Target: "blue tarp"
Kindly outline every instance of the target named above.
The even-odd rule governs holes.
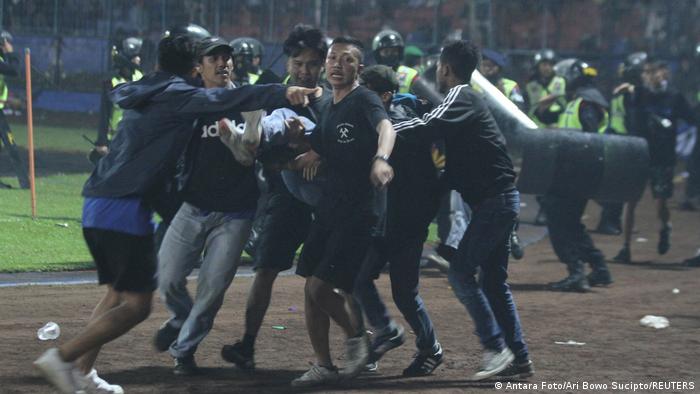
[[[35,108],[53,111],[66,112],[89,112],[98,113],[100,105],[100,93],[84,93],[60,91],[43,91],[35,98],[34,105]]]

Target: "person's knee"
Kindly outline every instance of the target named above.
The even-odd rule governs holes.
[[[152,308],[152,293],[124,293],[122,297],[124,304],[133,320],[136,324],[146,320],[150,315]]]
[[[267,269],[261,268],[256,271],[255,284],[256,288],[271,288],[279,273],[278,270]]]

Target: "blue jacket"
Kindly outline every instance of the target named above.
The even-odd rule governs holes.
[[[151,197],[158,194],[165,183],[173,176],[176,163],[195,131],[195,122],[202,116],[227,116],[232,112],[250,111],[265,108],[277,108],[291,105],[286,99],[286,86],[278,84],[245,86],[231,90],[226,88],[206,89],[193,86],[184,79],[169,73],[155,72],[138,81],[119,85],[110,94],[111,100],[125,110],[116,135],[110,146],[110,153],[100,160],[83,188],[83,195],[87,197],[108,197],[117,198],[130,196]]]

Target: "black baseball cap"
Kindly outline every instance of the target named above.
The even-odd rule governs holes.
[[[220,37],[215,36],[211,36],[201,40],[198,44],[198,56],[205,56],[222,47],[226,49],[231,52],[233,52],[233,48],[229,44],[227,41]]]
[[[377,93],[391,92],[395,92],[400,88],[396,74],[392,68],[384,65],[374,65],[364,69],[364,70],[360,75],[361,82],[365,85],[370,85],[372,90],[379,92]]]

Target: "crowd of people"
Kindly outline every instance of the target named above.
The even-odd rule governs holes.
[[[100,379],[94,367],[101,347],[129,331],[149,316],[156,289],[171,316],[153,335],[154,348],[172,355],[175,375],[197,375],[196,349],[211,329],[246,248],[252,256],[256,273],[246,301],[245,330],[237,341],[220,349],[222,358],[245,370],[254,370],[256,338],[268,308],[278,274],[292,267],[301,246],[295,272],[304,278],[304,315],[315,363],[290,384],[295,387],[328,385],[351,380],[364,371],[375,371],[382,356],[405,342],[406,329],[390,315],[374,283],[387,264],[394,302],[415,335],[416,354],[404,370],[403,376],[428,376],[443,362],[444,352],[419,292],[421,257],[429,226],[437,215],[442,240],[433,258],[446,264],[452,290],[472,319],[484,353],[472,380],[527,378],[535,373],[513,296],[507,283],[509,257],[523,258],[517,234],[520,198],[516,185],[517,175],[504,138],[478,86],[471,87],[472,74],[477,70],[543,129],[567,128],[592,133],[638,134],[647,139],[651,156],[651,184],[660,219],[659,254],[669,251],[671,225],[666,203],[672,191],[676,128],[680,119],[694,125],[698,122],[685,97],[669,88],[667,64],[635,53],[625,64],[611,103],[595,87],[596,68],[578,59],[559,60],[549,49],[535,55],[534,75],[522,91],[517,82],[502,76],[508,59],[497,51],[482,49],[467,40],[450,40],[418,69],[402,64],[406,47],[398,31],[381,31],[371,43],[375,65],[366,67],[364,44],[348,35],[329,39],[316,27],[297,24],[283,43],[287,74],[283,78],[261,68],[262,49],[256,39],[240,38],[229,42],[193,24],[169,29],[159,43],[156,71],[141,73],[138,40],[129,38],[113,51],[116,77],[106,82],[99,139],[90,157],[96,167],[84,185],[83,233],[106,293],[96,306],[85,330],[60,346],[46,351],[34,363],[47,380],[62,393],[123,393],[123,388]],[[539,222],[547,225],[555,253],[568,269],[566,278],[550,285],[553,290],[580,291],[613,283],[612,275],[581,221],[587,201],[554,188],[540,198]],[[337,368],[328,345],[331,320],[341,328],[346,344],[343,368]],[[623,232],[620,203],[601,202],[605,209],[600,228]],[[625,244],[616,260],[631,262],[629,235],[633,227],[634,203],[628,203],[624,228]],[[411,93],[421,77],[428,80],[441,101],[431,103]],[[186,277],[200,266],[195,297],[188,292]],[[163,219],[155,230],[152,220],[154,211]],[[590,263],[591,273],[584,275],[584,263]]]

